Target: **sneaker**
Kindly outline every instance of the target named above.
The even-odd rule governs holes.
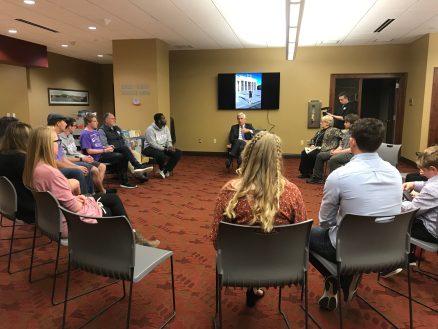
[[[246,294],[246,303],[248,307],[254,307],[256,303],[259,299],[263,298],[265,294],[264,290],[260,289],[258,289],[258,293],[255,293],[253,288],[248,288]]]
[[[134,173],[135,175],[140,174],[142,174],[148,171],[148,170],[150,171],[153,169],[145,168],[136,167],[135,169],[134,167]]]
[[[139,174],[134,176],[139,180],[139,181],[143,183],[143,182],[147,182],[149,179],[148,175],[145,173],[143,174]]]
[[[165,174],[166,177],[168,177],[172,174],[171,173],[170,171],[166,171]]]
[[[134,185],[128,182],[120,184],[120,187],[130,189],[137,188],[137,185]]]
[[[165,174],[164,170],[162,170],[159,172],[159,174],[163,180],[164,179],[166,178],[166,174]]]
[[[311,184],[322,184],[324,183],[322,179],[313,178],[313,177],[311,178],[306,180],[306,183]]]
[[[324,286],[324,292],[318,302],[320,308],[325,310],[332,311],[336,309],[337,308],[338,298],[337,299],[338,285],[337,280],[335,277],[331,276],[327,278],[326,278]]]
[[[106,194],[117,194],[117,189],[111,188],[107,189],[106,190]]]
[[[380,273],[380,277],[384,278],[388,278],[397,274],[401,272],[402,272],[403,269],[402,268],[398,268],[392,271],[386,272],[382,272]]]
[[[362,278],[362,274],[361,273],[359,274],[355,274],[351,277],[351,281],[348,283],[343,287],[342,286],[344,298],[345,303],[346,302],[350,302],[354,297],[356,293],[359,284]]]
[[[152,165],[144,164],[139,164],[135,166],[134,167],[134,171],[138,169],[140,170],[141,169],[145,169],[146,172],[151,172],[153,170],[153,166]]]
[[[408,256],[409,260],[409,266],[417,266],[417,260],[418,260],[414,253],[410,253]]]

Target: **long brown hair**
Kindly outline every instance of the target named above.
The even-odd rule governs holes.
[[[274,224],[275,216],[279,208],[279,199],[284,190],[285,180],[282,174],[282,157],[281,140],[277,135],[264,131],[257,134],[246,146],[242,154],[242,163],[238,171],[240,177],[235,186],[236,192],[229,202],[223,214],[229,218],[235,218],[235,211],[239,198],[247,197],[252,209],[253,218],[250,224],[259,223],[264,231],[269,232],[272,230]]]
[[[31,126],[25,123],[16,121],[17,122],[11,122],[7,127],[4,135],[1,141],[0,149],[2,153],[26,153],[29,139],[29,135],[31,130]]]
[[[25,186],[33,187],[32,181],[33,173],[37,164],[41,162],[45,163],[51,166],[56,167],[53,145],[53,139],[52,135],[54,131],[54,127],[45,126],[37,128],[31,132],[29,140],[28,148],[23,175],[23,182]]]

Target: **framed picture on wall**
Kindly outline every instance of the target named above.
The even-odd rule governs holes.
[[[63,105],[63,106],[68,105],[89,105],[89,91],[77,90],[48,88],[48,102],[50,106]]]

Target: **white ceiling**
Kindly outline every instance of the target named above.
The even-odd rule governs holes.
[[[242,48],[284,47],[286,43],[285,0],[37,0],[34,6],[25,5],[22,0],[0,0],[0,34],[48,46],[48,51],[99,63],[112,63],[112,40],[123,39],[141,39],[158,38],[169,44],[170,49],[219,49]],[[304,10],[299,42],[299,46],[334,45],[364,45],[388,43],[408,43],[427,33],[438,32],[438,0],[306,0]],[[58,31],[55,33],[16,21],[17,17]],[[380,33],[372,32],[388,18],[392,18],[396,20]],[[18,34],[8,34],[10,28],[18,29]],[[96,31],[90,31],[87,26],[97,26]],[[68,44],[69,48],[62,48],[60,44]],[[104,58],[98,58],[97,54],[102,54]]]

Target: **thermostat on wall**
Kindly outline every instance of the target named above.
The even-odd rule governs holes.
[[[139,98],[133,98],[132,100],[132,104],[137,106],[141,104],[141,102]]]

